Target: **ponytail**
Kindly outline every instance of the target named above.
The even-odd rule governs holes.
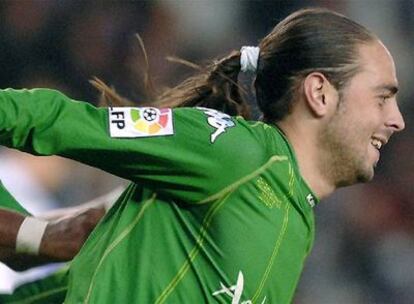
[[[185,80],[174,88],[168,89],[153,100],[148,105],[159,107],[168,107],[172,108],[179,107],[205,107],[218,110],[233,116],[238,115],[242,116],[246,118],[250,118],[250,108],[244,97],[247,93],[238,83],[238,76],[241,69],[240,59],[241,53],[238,51],[234,51],[227,56],[204,68],[200,68],[200,73]],[[114,89],[107,86],[104,82],[96,78],[90,81],[92,85],[98,89],[101,93],[101,105],[131,106],[134,103],[116,93]]]
[[[168,90],[158,97],[155,102],[156,106],[165,107],[203,107],[212,108],[226,113],[230,115],[240,115],[247,118],[250,116],[250,110],[248,104],[243,97],[246,93],[242,87],[238,84],[238,77],[240,70],[240,52],[234,50],[230,55],[206,67],[204,71],[197,75],[189,78],[185,80],[180,84],[174,88]]]

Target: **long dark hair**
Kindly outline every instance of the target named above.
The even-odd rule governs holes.
[[[302,79],[309,73],[318,71],[324,74],[338,90],[342,89],[347,82],[359,70],[357,45],[373,41],[377,38],[364,27],[342,15],[327,9],[317,8],[300,10],[290,15],[279,23],[259,44],[260,52],[256,77],[254,84],[258,107],[263,113],[264,120],[268,122],[276,122],[282,119],[288,114],[295,99],[295,94]],[[214,62],[201,70],[198,74],[185,80],[181,84],[158,95],[153,102],[156,106],[164,107],[201,106],[217,109],[231,115],[241,115],[249,119],[250,110],[238,81],[240,69],[240,51],[233,51],[227,56]],[[102,83],[93,84],[98,87],[105,95],[122,102],[127,101]]]

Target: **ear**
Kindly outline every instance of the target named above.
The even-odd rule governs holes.
[[[305,102],[312,113],[314,115],[317,117],[322,117],[326,115],[329,111],[332,106],[332,104],[338,102],[334,97],[333,90],[336,91],[325,76],[321,73],[317,72],[314,72],[307,75],[303,82],[303,85],[305,97]]]

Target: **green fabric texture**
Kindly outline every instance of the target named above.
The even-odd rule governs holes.
[[[275,127],[259,122],[249,122],[240,117],[230,117],[217,111],[200,108],[175,108],[171,114],[161,114],[152,109],[124,109],[122,115],[119,109],[96,108],[90,104],[71,100],[59,92],[45,89],[27,90],[8,90],[0,92],[0,144],[38,155],[58,155],[73,159],[130,180],[131,184],[93,232],[71,265],[66,303],[243,303],[290,303],[307,255],[312,247],[314,236],[314,221],[312,205],[318,201],[300,175],[293,151],[283,134]],[[123,134],[127,127],[137,138],[111,133],[114,126]],[[164,122],[172,118],[172,129]],[[157,119],[161,127],[153,124]]]

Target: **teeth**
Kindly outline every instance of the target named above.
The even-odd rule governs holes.
[[[382,142],[380,140],[376,139],[372,139],[372,144],[376,149],[380,150],[382,146]]]

